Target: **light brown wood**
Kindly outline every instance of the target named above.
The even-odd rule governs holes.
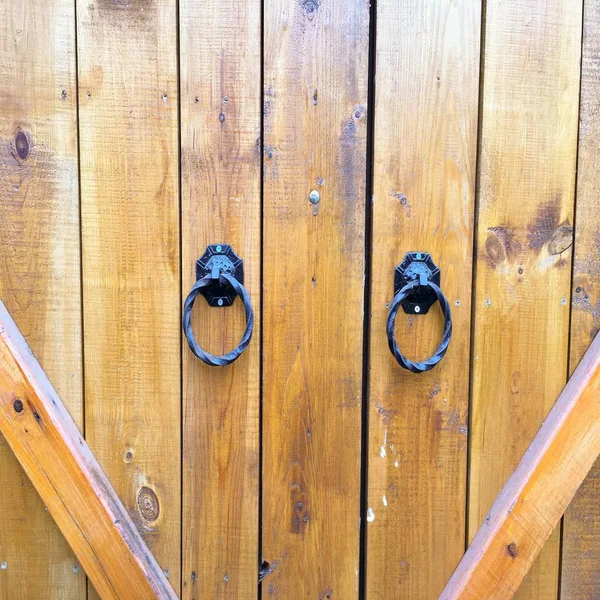
[[[70,545],[102,599],[176,599],[175,595],[162,571],[147,548],[129,516],[69,414],[3,304],[0,301],[0,431]]]
[[[365,207],[369,1],[345,0],[289,2],[285,0],[266,0],[264,7],[264,234],[263,486],[262,555],[268,573],[263,582],[263,598],[341,598],[348,600],[358,597],[363,308],[365,265]],[[317,206],[308,201],[311,190],[321,194]]]
[[[369,520],[367,534],[367,597],[379,598],[436,599],[465,551],[467,428],[470,335],[473,225],[477,130],[479,56],[481,7],[479,0],[458,3],[385,0],[378,2],[373,219],[373,247],[369,421]],[[389,304],[393,296],[394,269],[408,251],[428,251],[442,271],[442,288],[452,306],[453,334],[448,354],[434,370],[417,376],[402,369],[389,351],[385,328]],[[435,305],[428,315],[406,316],[401,309],[397,317],[396,338],[401,349],[411,359],[424,359],[432,354],[439,343],[443,326],[442,312]]]
[[[183,598],[216,598],[256,599],[258,575],[259,387],[260,313],[260,226],[261,32],[260,27],[261,3],[256,0],[236,0],[228,2],[184,0],[180,1],[181,112],[182,156],[182,229],[183,295],[184,299],[195,280],[195,262],[209,243],[229,243],[244,261],[244,284],[250,294],[256,318],[252,343],[236,362],[227,367],[209,367],[193,356],[184,338],[183,561]],[[246,325],[242,300],[238,299],[231,308],[209,308],[203,297],[197,298],[192,317],[195,336],[204,348],[219,355],[235,348]]]
[[[600,337],[598,335],[571,378],[516,469],[498,497],[463,559],[439,599],[483,600],[490,599],[503,600],[512,598],[533,562],[600,453]]]
[[[509,477],[564,385],[568,367],[569,297],[579,86],[579,69],[582,7],[580,1],[565,0],[531,3],[514,0],[486,4],[480,166],[480,176],[474,332],[468,533],[472,537],[486,517],[497,493]],[[530,572],[517,597],[528,600],[556,598],[558,590],[559,532],[547,543],[536,566]]]
[[[0,254],[0,294],[53,380],[78,425],[82,424],[81,323],[75,44],[75,8],[72,0],[24,0],[0,3]],[[86,586],[84,573],[78,571],[76,559],[13,455],[5,439],[0,435],[0,563],[0,597],[15,600],[47,599],[84,600]]]
[[[78,5],[79,125],[80,132],[85,384],[85,437],[176,591],[180,589],[181,534],[180,465],[181,339],[178,170],[177,29],[176,2],[115,2],[111,0],[94,0]]]
[[[600,129],[600,1],[590,0],[584,3],[578,167],[576,203],[575,233],[570,346],[570,363],[573,370],[600,327],[600,222],[598,218],[600,211],[600,174],[598,170]],[[566,512],[563,528],[561,596],[565,600],[584,600],[600,597],[600,462],[597,461]]]

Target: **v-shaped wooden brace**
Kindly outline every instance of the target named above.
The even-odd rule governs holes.
[[[508,599],[512,598],[529,569],[600,453],[600,334],[598,334],[583,358],[516,469],[499,495],[486,519],[440,597],[440,600],[465,600]]]
[[[142,539],[127,512],[8,312],[0,300],[0,430],[53,517],[95,588],[103,599],[176,599],[175,594],[162,571]]]

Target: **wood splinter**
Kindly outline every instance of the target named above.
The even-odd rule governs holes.
[[[143,541],[130,517],[76,426],[5,307],[0,300],[0,430],[102,599],[177,599],[175,594],[161,569]]]
[[[597,335],[514,472],[497,498],[489,514],[441,595],[439,600],[484,600],[493,598],[497,600],[512,598],[529,569],[600,453],[600,335]]]

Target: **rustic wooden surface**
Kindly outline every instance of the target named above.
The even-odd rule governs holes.
[[[24,0],[0,4],[0,295],[53,380],[77,424],[82,426],[81,323],[75,42],[75,12],[72,0]],[[86,586],[83,572],[75,572],[77,561],[2,436],[0,436],[0,564],[0,597],[14,600],[43,598],[67,600],[84,599]]]
[[[237,361],[228,367],[208,367],[192,354],[184,338],[183,356],[184,408],[183,419],[183,598],[256,598],[258,575],[259,421],[260,277],[261,243],[260,235],[261,53],[260,3],[255,0],[237,0],[229,2],[183,0],[180,4],[181,112],[182,154],[182,290],[184,299],[195,280],[195,262],[209,243],[229,243],[244,261],[244,283],[250,294],[255,314],[254,336],[249,347]],[[197,297],[192,318],[196,337],[204,348],[220,355],[235,348],[246,326],[243,304],[238,298],[231,309],[209,308],[203,297]]]
[[[377,3],[377,49],[375,115],[370,384],[367,597],[375,598],[436,599],[465,551],[465,526],[467,435],[470,341],[473,222],[476,155],[481,2],[474,0],[458,4],[450,1],[431,3],[384,0]],[[393,294],[394,269],[408,251],[428,251],[442,271],[442,288],[453,308],[453,334],[449,352],[437,368],[418,376],[400,368],[389,350],[384,328]],[[437,305],[425,316],[407,316],[401,309],[397,318],[396,339],[407,357],[422,359],[432,355],[440,341],[444,320]]]
[[[453,576],[441,595],[439,600],[484,600],[512,598],[536,557],[558,523],[570,501],[600,453],[600,337],[598,335],[572,376],[514,472],[501,492]]]
[[[573,370],[600,327],[600,222],[598,217],[600,210],[600,176],[598,168],[600,129],[600,1],[588,0],[584,4],[579,140],[572,297],[570,363]],[[561,590],[563,600],[584,600],[600,597],[600,462],[596,463],[565,514],[563,530]]]
[[[175,1],[148,3],[95,0],[78,6],[79,113],[84,323],[85,400],[85,432],[88,442],[176,591],[180,588],[181,543],[180,456],[180,258],[179,253],[177,23]]]
[[[262,560],[268,572],[263,582],[263,598],[357,598],[359,578],[360,479],[364,257],[369,3],[365,0],[302,1],[268,0],[264,7],[264,293]],[[321,194],[317,205],[310,204],[309,193],[314,190]]]
[[[5,307],[0,301],[0,429],[5,439],[76,555],[78,560],[103,600],[134,600],[139,598],[172,600],[176,597],[164,574],[147,548],[126,510],[105,476],[78,429]],[[47,597],[47,592],[40,591],[36,598]],[[11,590],[6,597],[14,597]]]
[[[469,534],[472,538],[487,515],[495,497],[509,477],[565,383],[568,364],[569,298],[577,129],[582,5],[571,0],[550,0],[544,4],[513,1],[488,3],[486,11],[482,113],[473,364],[473,380],[469,506]],[[556,598],[558,589],[559,532],[547,544],[516,597],[528,600]]]

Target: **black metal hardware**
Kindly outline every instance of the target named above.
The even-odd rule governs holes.
[[[196,262],[196,282],[185,300],[183,314],[183,329],[190,348],[196,357],[211,366],[224,366],[232,363],[242,354],[249,344],[252,337],[254,322],[254,315],[249,296],[243,285],[243,262],[228,244],[215,245],[209,245],[202,256]],[[204,295],[210,307],[222,307],[231,306],[238,294],[243,301],[246,315],[246,329],[238,346],[232,351],[222,356],[215,356],[202,349],[194,337],[191,326],[191,313],[195,299],[200,294]]]
[[[408,252],[401,264],[396,267],[394,279],[394,298],[391,304],[386,326],[389,347],[397,362],[404,368],[415,373],[419,373],[431,370],[446,354],[452,333],[452,323],[450,306],[448,302],[440,288],[440,270],[433,262],[429,253],[415,252]],[[442,340],[435,353],[428,360],[421,362],[415,362],[408,359],[400,352],[394,336],[395,319],[401,305],[407,314],[426,314],[437,299],[440,304],[444,317],[444,328]]]

